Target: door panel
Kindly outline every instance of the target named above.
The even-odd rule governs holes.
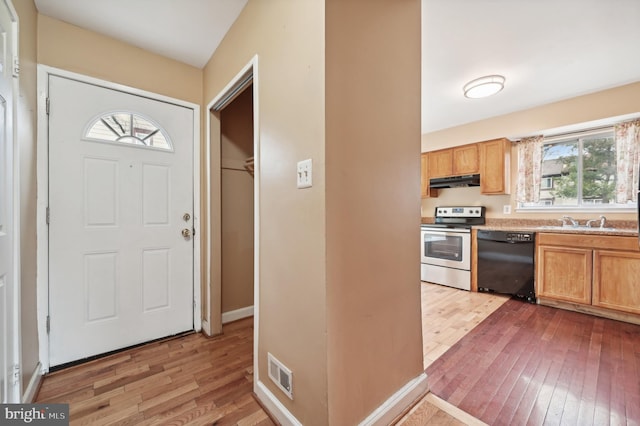
[[[49,78],[50,113],[49,117],[50,249],[50,364],[54,366],[193,329],[193,239],[182,237],[181,230],[193,228],[192,221],[182,219],[186,212],[193,218],[193,113],[190,109],[57,76]],[[90,124],[103,117],[105,133],[152,134],[149,129],[136,123],[133,113],[148,118],[170,138],[170,149],[158,149],[145,138],[130,136],[111,142],[85,136]],[[128,113],[132,113],[130,125],[121,121]]]

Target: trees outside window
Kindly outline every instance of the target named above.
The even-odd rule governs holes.
[[[540,199],[539,203],[527,203],[520,207],[556,207],[585,208],[602,207],[608,205],[615,207],[616,170],[616,145],[613,129],[608,129],[603,131],[582,136],[578,135],[570,135],[545,142],[542,149],[542,159]]]

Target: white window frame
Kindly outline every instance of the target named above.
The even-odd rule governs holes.
[[[618,204],[598,204],[586,202],[580,198],[578,205],[570,206],[558,205],[548,206],[548,200],[541,200],[545,205],[526,206],[522,203],[518,203],[516,211],[529,212],[581,212],[590,213],[599,212],[603,213],[610,212],[622,213],[629,212],[635,212],[637,208],[635,204],[622,205]],[[583,140],[588,137],[602,134],[613,133],[615,128],[611,125],[607,126],[582,130],[578,130],[568,133],[559,134],[554,136],[548,136],[544,138],[543,144],[548,145],[554,143],[560,143],[572,140],[578,140],[578,150],[581,154]],[[582,160],[581,157],[577,165],[579,178],[577,193],[582,194]],[[550,188],[543,187],[541,181],[540,190],[552,190],[555,186],[555,181]],[[543,177],[541,180],[548,179]]]

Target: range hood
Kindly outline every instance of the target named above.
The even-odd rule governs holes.
[[[435,178],[430,179],[430,188],[434,189],[445,188],[454,188],[461,187],[480,186],[480,174],[474,174],[472,175],[455,176],[451,177]]]

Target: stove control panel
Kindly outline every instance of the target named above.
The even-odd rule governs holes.
[[[469,218],[480,217],[484,217],[484,213],[485,207],[481,206],[463,206],[459,207],[436,207],[435,217],[460,217]]]

